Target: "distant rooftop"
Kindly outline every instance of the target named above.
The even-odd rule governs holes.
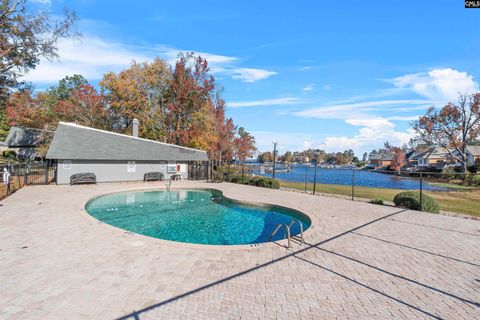
[[[8,135],[4,143],[7,146],[12,148],[31,147],[36,147],[41,141],[41,136],[42,130],[30,128],[11,127],[9,131]]]

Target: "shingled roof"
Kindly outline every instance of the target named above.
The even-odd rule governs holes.
[[[144,160],[157,161],[161,160],[170,161],[204,161],[208,160],[207,153],[203,151],[131,136],[92,128],[78,125],[73,123],[68,123],[60,122],[58,126],[46,156],[47,159],[90,160]]]
[[[476,145],[478,146],[469,145],[468,147],[467,145],[467,151],[473,155],[476,156],[480,155],[480,146]]]
[[[9,131],[8,135],[5,141],[5,145],[12,148],[21,147],[35,147],[39,145],[41,141],[41,137],[42,131],[37,129],[29,128],[11,127]]]

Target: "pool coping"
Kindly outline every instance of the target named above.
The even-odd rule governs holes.
[[[261,247],[276,247],[280,246],[292,251],[293,247],[287,248],[288,239],[251,244],[216,245],[208,244],[203,244],[183,242],[164,239],[149,236],[123,229],[109,224],[97,219],[89,213],[86,209],[87,204],[96,199],[103,196],[133,191],[139,192],[142,191],[166,191],[166,187],[156,185],[151,187],[129,188],[117,190],[112,192],[102,193],[94,196],[88,199],[80,210],[82,214],[103,227],[106,226],[107,228],[115,233],[126,234],[144,239],[149,239],[149,241],[159,242],[163,244],[170,245],[177,247],[186,247],[221,250],[246,250],[257,249]],[[207,187],[182,186],[178,187],[172,186],[172,189],[181,190],[215,190],[221,193],[222,196],[230,200],[244,204],[265,207],[267,206],[281,208],[294,211],[298,214],[305,216],[310,222],[310,227],[303,232],[304,236],[310,234],[315,223],[311,216],[299,209],[274,204],[241,200],[226,196],[223,190]],[[293,244],[301,245],[299,241],[290,239]]]

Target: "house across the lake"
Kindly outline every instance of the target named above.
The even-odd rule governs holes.
[[[472,165],[479,164],[480,166],[480,146],[467,146],[466,155],[467,153],[467,161],[468,165]]]
[[[369,159],[369,163],[367,166],[371,168],[385,168],[389,167],[392,163],[394,158],[393,154],[377,154],[379,155],[374,155]]]
[[[439,147],[434,147],[427,149],[421,149],[417,151],[409,152],[406,155],[406,166],[417,168],[434,168],[439,170],[443,169],[447,166],[459,166],[460,164],[448,151],[447,149]],[[480,146],[474,146],[470,145],[466,147],[467,165],[470,166],[480,162]],[[458,152],[450,149],[450,150],[455,156]]]
[[[66,184],[70,182],[70,176],[76,173],[90,172],[95,174],[98,182],[130,181],[143,180],[145,172],[162,172],[167,179],[174,174],[180,174],[184,179],[188,177],[188,164],[194,162],[201,162],[208,161],[208,157],[205,151],[159,142],[138,137],[138,121],[134,121],[133,136],[115,133],[69,123],[60,122],[50,145],[46,158],[52,160],[57,163],[57,183]]]

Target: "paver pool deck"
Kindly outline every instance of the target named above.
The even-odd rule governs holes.
[[[295,244],[288,250],[280,244],[270,243],[252,246],[209,246],[170,242],[130,233],[97,221],[84,211],[84,205],[92,197],[111,192],[148,188],[165,189],[164,183],[118,183],[81,186],[43,186],[25,187],[1,202],[0,213],[0,319],[316,319],[441,319],[480,319],[480,222],[462,218],[424,213],[339,199],[225,183],[213,184],[185,181],[175,183],[173,187],[212,188],[222,190],[227,197],[252,202],[272,203],[297,209],[309,215],[313,223],[305,234],[306,245]]]

